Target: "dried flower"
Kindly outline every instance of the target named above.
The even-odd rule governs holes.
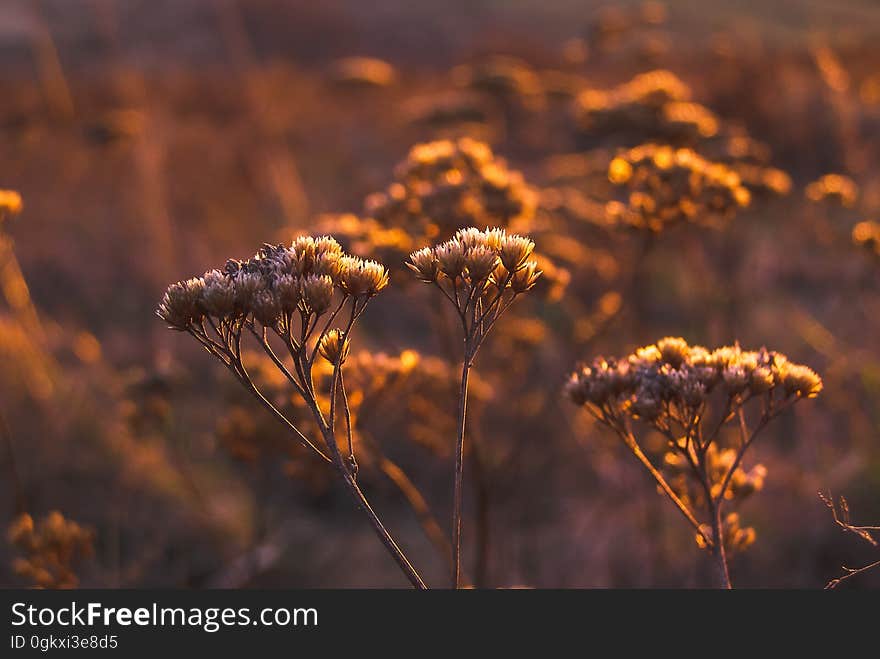
[[[249,392],[298,439],[300,446],[312,456],[333,464],[337,473],[382,542],[415,588],[425,588],[424,582],[382,524],[359,488],[350,408],[341,371],[349,348],[349,334],[370,299],[388,285],[388,273],[381,264],[344,254],[338,242],[329,236],[316,237],[300,236],[290,246],[265,244],[252,258],[245,261],[229,260],[222,271],[211,270],[203,277],[170,285],[156,313],[175,329],[187,331],[212,355],[221,361]],[[251,335],[281,379],[293,387],[301,406],[300,411],[311,423],[305,430],[317,432],[321,439],[316,443],[262,392],[260,378],[253,379],[243,361],[242,338]],[[344,401],[342,413],[347,437],[348,456],[343,456],[337,438],[337,400]],[[321,363],[315,364],[319,354],[332,363],[331,377],[325,393],[316,391],[316,381],[320,381]],[[273,332],[287,349],[292,368],[278,355],[268,339]],[[234,440],[230,445],[237,455],[253,460],[256,452],[245,450]],[[328,319],[318,322],[334,305],[334,298],[341,298]],[[339,317],[345,329],[330,329],[331,323]]]
[[[330,363],[336,365],[340,365],[344,363],[349,350],[349,341],[343,330],[337,329],[333,329],[326,333],[322,338],[319,347],[320,354]]]
[[[188,280],[179,282],[170,286],[167,290],[157,310],[157,315],[168,323],[171,328],[179,330],[185,330],[194,323],[198,322],[203,316],[201,299],[205,288],[205,280],[193,278]]]
[[[691,346],[682,338],[666,337],[621,359],[597,359],[570,375],[563,392],[573,403],[588,410],[599,421],[615,431],[653,477],[660,488],[692,525],[702,546],[710,549],[717,563],[723,585],[729,585],[725,550],[741,551],[755,540],[754,530],[740,528],[738,516],[721,517],[723,503],[741,499],[762,488],[767,469],[758,464],[747,472],[741,467],[743,456],[765,424],[797,401],[816,396],[822,389],[822,380],[811,368],[790,362],[783,354],[766,350],[748,351],[735,344],[710,351],[700,346]],[[668,441],[664,462],[667,477],[655,466],[641,448],[630,421],[641,420]],[[737,418],[740,437],[734,448],[723,447],[721,429]],[[744,410],[749,403],[760,408],[760,419],[749,430]],[[711,522],[702,525],[695,516],[701,507]]]
[[[646,144],[622,153],[610,163],[607,179],[622,189],[626,201],[610,202],[605,210],[613,221],[641,229],[657,232],[678,223],[712,224],[733,217],[738,209],[749,205],[751,197],[748,189],[743,186],[737,173],[723,164],[710,162],[688,149],[674,149],[670,147]]]

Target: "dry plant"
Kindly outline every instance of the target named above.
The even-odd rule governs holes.
[[[420,281],[435,285],[454,308],[460,321],[463,335],[463,356],[459,397],[453,504],[453,559],[452,588],[461,587],[461,532],[463,476],[463,463],[469,374],[480,347],[496,323],[517,297],[534,286],[541,274],[536,261],[529,260],[535,245],[529,238],[516,235],[508,235],[501,229],[485,229],[468,228],[458,231],[453,238],[432,248],[426,247],[411,254],[409,265]]]
[[[174,329],[189,333],[212,355],[221,361],[248,391],[295,435],[304,446],[324,462],[332,463],[350,495],[369,520],[376,534],[415,588],[426,588],[422,579],[378,517],[359,487],[349,405],[342,371],[349,349],[351,332],[370,300],[388,285],[388,274],[383,265],[347,255],[332,237],[298,237],[290,247],[266,245],[248,261],[229,260],[223,270],[211,270],[202,277],[173,284],[168,289],[156,313]],[[242,358],[242,339],[249,336],[257,343],[305,404],[320,435],[320,443],[310,440],[296,424],[267,399],[250,375]],[[319,356],[331,363],[333,370],[326,397],[329,404],[322,409],[315,381],[316,362]],[[342,449],[337,438],[342,424],[337,424],[341,404],[346,444]],[[273,340],[283,345],[290,359],[281,356],[272,345]]]
[[[877,548],[880,544],[874,534],[880,530],[880,526],[866,526],[852,524],[848,502],[844,496],[840,496],[836,503],[830,492],[826,494],[819,492],[819,497],[831,511],[834,521],[844,532],[854,534],[870,545]],[[846,580],[874,569],[880,567],[880,560],[878,560],[859,568],[850,568],[843,565],[844,574],[826,583],[826,589],[833,589]]]
[[[666,337],[621,359],[597,359],[573,373],[564,390],[572,402],[585,408],[597,421],[613,430],[653,477],[659,488],[691,525],[700,546],[709,549],[715,562],[721,587],[731,588],[726,554],[745,547],[754,539],[754,532],[740,527],[739,516],[723,515],[724,504],[742,498],[762,486],[765,470],[759,466],[747,472],[742,467],[743,458],[763,429],[775,418],[801,399],[815,397],[822,389],[822,380],[810,368],[789,361],[783,354],[768,350],[744,351],[737,344],[710,351],[700,346],[691,346],[681,338]],[[674,469],[669,479],[656,467],[643,449],[650,430],[660,433],[666,445],[665,463]],[[738,429],[738,438],[728,444],[722,431],[729,424]],[[708,520],[708,524],[697,521],[700,510]],[[688,475],[684,483],[674,476]]]
[[[739,209],[749,205],[751,198],[749,191],[741,183],[739,175],[724,164],[709,162],[691,150],[651,144],[646,144],[627,151],[613,159],[609,166],[608,175],[611,182],[620,187],[625,195],[625,201],[611,201],[607,207],[608,213],[622,224],[657,234],[670,226],[682,223],[709,225],[717,224],[734,216]]]
[[[92,556],[94,552],[94,531],[64,517],[59,511],[52,511],[36,523],[30,514],[22,513],[9,526],[7,536],[9,543],[23,555],[13,561],[13,570],[15,574],[32,582],[35,587],[60,589],[74,588],[80,583],[74,568],[79,562]]]

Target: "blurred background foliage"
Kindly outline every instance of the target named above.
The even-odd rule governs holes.
[[[466,569],[481,586],[698,586],[711,582],[708,565],[685,527],[608,435],[560,398],[561,385],[578,360],[624,352],[670,334],[694,343],[767,345],[815,368],[826,381],[822,396],[775,423],[757,449],[768,474],[764,491],[744,504],[758,541],[731,565],[736,585],[817,587],[873,554],[835,526],[817,490],[846,494],[855,518],[866,524],[880,520],[880,238],[868,222],[880,219],[880,7],[871,0],[694,2],[463,2],[224,0],[4,0],[0,5],[0,188],[20,191],[25,207],[0,219],[0,521],[11,533],[0,549],[0,583],[112,587],[403,586],[404,580],[321,465],[300,454],[268,417],[197,347],[166,330],[152,314],[166,284],[303,231],[333,231],[350,249],[381,258],[396,275],[362,320],[355,371],[357,438],[369,456],[361,478],[377,508],[429,582],[443,581],[447,565],[402,494],[400,472],[415,482],[447,533],[456,378],[454,337],[432,296],[403,275],[402,256],[447,230],[404,219],[386,204],[395,184],[421,195],[405,160],[413,143],[467,137],[487,143],[502,164],[476,174],[481,184],[518,171],[534,193],[522,214],[518,175],[503,222],[534,236],[550,283],[514,313],[482,349],[473,396],[466,527]],[[620,161],[648,141],[688,149],[739,177],[723,198],[690,199],[691,178],[636,188]],[[34,522],[39,533],[76,545],[35,560]],[[865,574],[852,586],[880,586],[878,574]],[[40,583],[33,565],[58,567]]]

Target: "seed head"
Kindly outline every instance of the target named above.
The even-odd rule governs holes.
[[[435,248],[435,253],[441,272],[452,280],[454,280],[462,275],[465,267],[465,249],[462,243],[457,239],[453,239]]]
[[[468,275],[472,285],[476,285],[481,282],[485,282],[494,270],[498,261],[498,256],[493,250],[486,246],[477,246],[467,251],[465,258],[465,263]]]
[[[340,271],[339,278],[340,286],[345,293],[356,297],[364,295],[370,297],[376,294],[388,285],[389,279],[387,271],[383,266],[375,261],[360,259],[356,257],[343,257],[340,261]]]
[[[821,391],[823,387],[821,379],[813,370],[806,366],[797,364],[787,363],[782,370],[782,383],[787,393],[791,394],[795,394],[801,397],[808,398],[816,397]]]
[[[332,301],[334,286],[333,281],[329,276],[323,275],[307,275],[301,282],[301,297],[307,309],[312,313],[320,315],[327,311]]]
[[[319,351],[322,357],[332,364],[337,365],[342,365],[347,357],[349,349],[349,340],[344,331],[337,329],[329,330],[322,338],[319,347]]]
[[[205,284],[204,280],[200,278],[194,278],[173,284],[167,289],[157,310],[157,315],[168,323],[170,327],[179,330],[188,330],[194,322],[199,322],[203,316],[200,303]]]
[[[252,303],[252,312],[255,319],[265,326],[272,327],[276,325],[281,314],[281,307],[277,295],[272,291],[268,289],[263,289],[255,294]]]
[[[439,264],[431,248],[426,247],[411,253],[409,262],[406,265],[415,273],[419,280],[428,283],[432,283],[436,281],[439,273]]]
[[[281,310],[286,313],[291,313],[296,310],[301,299],[301,291],[297,279],[291,275],[283,275],[275,280],[274,287]]]
[[[666,337],[659,340],[656,345],[662,360],[675,368],[679,367],[689,356],[690,349],[687,343],[684,339],[677,337]]]
[[[205,285],[201,300],[202,309],[209,315],[219,318],[223,318],[234,313],[235,309],[235,288],[230,277],[215,269],[205,273],[203,278]]]
[[[510,235],[504,237],[501,241],[499,249],[501,262],[509,272],[515,272],[524,266],[534,249],[534,242],[528,238],[516,235]]]
[[[455,239],[467,250],[473,249],[477,247],[483,247],[487,246],[487,239],[484,232],[474,227],[467,228],[458,230],[455,235]]]
[[[259,274],[255,272],[245,272],[243,269],[233,280],[235,303],[237,310],[245,314],[251,311],[254,299],[257,293],[264,288],[265,283],[263,277]]]
[[[516,294],[520,294],[529,290],[535,285],[542,274],[542,271],[538,270],[538,262],[533,260],[528,262],[517,271],[514,274],[510,284],[511,288]]]

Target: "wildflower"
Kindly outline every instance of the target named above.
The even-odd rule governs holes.
[[[510,170],[502,159],[496,157],[487,144],[468,138],[453,141],[445,140],[419,144],[412,147],[406,159],[397,166],[395,180],[385,191],[370,195],[365,204],[365,213],[386,228],[403,229],[414,241],[423,242],[439,234],[447,238],[462,227],[491,225],[503,228],[515,223],[529,223],[533,219],[537,204],[537,194],[524,181],[521,173]],[[501,231],[486,236],[491,241],[500,239]]]
[[[363,296],[372,297],[387,286],[389,279],[386,269],[380,264],[371,260],[365,260],[354,257],[344,257],[340,262],[340,285],[344,292],[356,297]]]
[[[497,253],[488,246],[476,246],[466,252],[465,257],[465,264],[467,269],[468,277],[474,283],[486,280],[494,270],[499,258]]]
[[[301,449],[332,465],[359,507],[369,518],[370,524],[408,579],[416,588],[425,588],[424,582],[368,504],[357,483],[351,412],[348,401],[344,406],[345,423],[337,424],[337,393],[347,402],[341,368],[349,349],[349,333],[369,300],[388,285],[388,273],[381,264],[344,254],[338,242],[329,236],[296,238],[291,245],[263,245],[250,260],[228,260],[223,270],[211,270],[202,278],[179,282],[168,287],[157,312],[172,328],[187,331],[212,355],[221,361],[249,392],[298,439]],[[252,378],[242,359],[242,340],[251,335],[282,381],[291,385],[303,415],[311,424],[305,430],[317,432],[321,439],[315,442],[262,392],[260,378]],[[316,389],[324,363],[315,361],[319,354],[332,363],[332,378],[322,393]],[[270,331],[282,341],[294,366],[290,370],[268,340]],[[335,435],[340,424],[347,429],[348,456],[343,456]],[[329,311],[335,299],[339,300],[330,318],[322,324],[318,319]],[[252,459],[255,453],[235,446],[236,454]],[[344,330],[328,328],[337,317],[343,322]],[[211,315],[211,323],[202,322],[206,313]]]
[[[763,487],[767,469],[758,464],[746,472],[741,461],[760,430],[787,407],[805,398],[815,397],[822,390],[822,379],[809,367],[791,362],[779,352],[743,350],[739,345],[723,346],[711,351],[701,346],[691,346],[682,338],[666,337],[619,360],[595,359],[591,366],[578,368],[565,383],[564,394],[573,403],[588,410],[597,420],[615,431],[654,478],[661,490],[695,529],[700,546],[711,549],[724,585],[729,585],[726,559],[721,543],[730,551],[742,551],[755,540],[754,529],[740,528],[738,516],[721,517],[721,507],[725,502],[738,501]],[[667,476],[654,466],[641,448],[629,420],[637,418],[668,440],[663,466]],[[735,448],[724,448],[721,429],[736,419],[740,438]],[[759,408],[761,417],[748,429],[743,408],[750,403]],[[710,525],[697,521],[700,508],[710,520]],[[716,405],[721,410],[719,418],[709,418]],[[711,403],[715,393],[720,404]]]
[[[531,239],[508,235],[497,229],[464,228],[457,231],[453,238],[428,250],[418,250],[410,255],[410,267],[422,281],[434,284],[455,307],[460,320],[464,337],[464,349],[458,409],[453,517],[453,557],[452,586],[459,589],[461,582],[462,466],[463,462],[469,374],[478,351],[489,332],[501,316],[517,297],[535,284],[540,274],[534,261],[525,262],[534,247]]]
[[[466,248],[456,238],[434,248],[434,255],[439,265],[440,271],[451,280],[454,280],[463,274],[465,266]]]

